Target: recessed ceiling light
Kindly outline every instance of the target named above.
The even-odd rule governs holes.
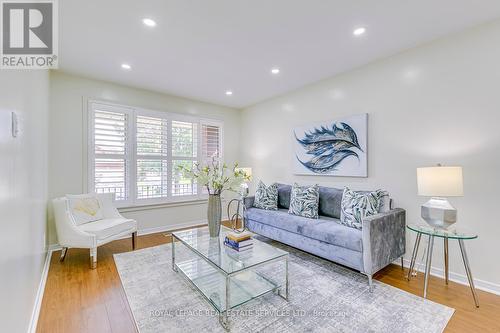
[[[360,28],[356,28],[353,32],[354,35],[357,36],[363,35],[366,31],[366,28],[362,27],[358,27]]]
[[[278,68],[272,68],[271,71],[272,74],[279,74],[280,73],[280,69]]]
[[[148,26],[149,27],[154,27],[156,26],[156,22],[153,20],[149,18],[144,18],[142,21],[144,25]]]
[[[126,63],[122,63],[124,64],[121,64],[121,68],[126,70],[130,70],[131,68],[132,67],[128,64]]]
[[[229,96],[233,94],[233,92],[229,90],[224,93]]]

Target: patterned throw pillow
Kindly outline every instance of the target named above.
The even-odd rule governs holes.
[[[79,225],[99,220],[103,218],[102,210],[98,199],[95,194],[85,194],[81,195],[66,195],[68,202],[69,209],[75,221],[76,225]]]
[[[267,187],[262,181],[259,181],[255,194],[255,198],[253,206],[257,208],[268,210],[277,210],[278,194],[278,187],[276,183],[273,184]]]
[[[379,193],[379,196],[380,204],[378,212],[380,213],[384,213],[390,211],[391,209],[391,200],[389,192],[381,190],[379,190],[375,191]]]
[[[292,188],[291,193],[290,203],[289,210],[289,214],[291,214],[315,219],[319,218],[318,214],[319,202],[319,185],[317,185],[302,187],[295,183]]]
[[[341,223],[347,226],[362,230],[362,221],[364,217],[371,216],[379,213],[381,202],[384,196],[388,196],[387,192],[380,190],[367,193],[362,193],[353,191],[346,187],[345,186],[341,203]]]

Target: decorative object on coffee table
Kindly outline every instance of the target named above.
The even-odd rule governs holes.
[[[230,170],[227,165],[213,158],[211,162],[206,165],[202,166],[197,162],[192,169],[181,166],[179,168],[187,177],[198,180],[196,181],[207,189],[209,195],[208,204],[207,215],[210,237],[218,237],[220,232],[221,218],[222,214],[221,199],[221,194],[225,191],[230,191],[237,192],[242,183],[250,178],[241,170],[238,170],[238,165],[236,162]]]
[[[444,242],[444,249],[445,283],[448,284],[449,277],[448,242],[449,239],[454,239],[458,240],[466,273],[476,307],[479,307],[479,303],[475,288],[473,279],[465,247],[464,240],[469,240],[478,238],[477,234],[459,229],[455,226],[445,229],[438,229],[424,225],[408,225],[407,228],[417,233],[417,236],[412,255],[407,279],[410,280],[418,253],[418,250],[422,234],[427,235],[428,237],[428,243],[426,264],[424,282],[424,288],[423,297],[426,298],[427,294],[428,281],[430,272],[434,240],[434,237],[443,238]]]
[[[418,195],[423,196],[429,196],[432,198],[421,206],[421,216],[431,227],[445,229],[455,223],[457,219],[457,211],[449,202],[445,197],[459,196],[463,196],[463,183],[462,168],[457,166],[449,167],[439,165],[434,167],[417,168]]]
[[[251,179],[252,173],[252,169],[248,167],[238,168],[237,167],[236,171],[240,171],[244,173],[247,179],[241,184],[239,193],[239,197],[231,200],[228,204],[227,209],[228,219],[234,232],[242,232],[245,230],[244,215],[245,207],[244,203],[244,199],[248,196],[249,192],[249,188],[248,183]],[[231,212],[232,204],[236,204],[236,210],[232,215]],[[242,227],[238,228],[238,221],[241,221],[241,226]]]

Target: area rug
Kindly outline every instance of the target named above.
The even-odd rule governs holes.
[[[290,253],[289,275],[290,281],[290,297],[288,302],[272,292],[240,306],[230,317],[231,332],[406,332],[442,332],[453,314],[454,309],[435,303],[375,280],[373,292],[369,292],[366,276],[341,266],[276,242],[265,240],[273,245],[281,248]],[[219,323],[217,314],[203,297],[181,276],[171,269],[171,245],[167,244],[141,250],[114,255],[116,266],[138,329],[141,333],[166,332],[225,332]],[[176,257],[181,256],[183,249],[179,245],[176,249]]]

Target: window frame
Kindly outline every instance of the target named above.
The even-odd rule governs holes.
[[[219,157],[220,161],[224,161],[224,122],[221,120],[175,113],[171,112],[153,110],[139,107],[135,107],[97,100],[88,100],[87,115],[87,128],[84,132],[88,135],[87,146],[87,180],[86,184],[87,188],[87,192],[95,192],[95,157],[94,113],[97,105],[100,110],[121,113],[126,113],[128,122],[127,125],[127,152],[124,157],[125,159],[125,184],[128,194],[127,199],[116,201],[116,206],[120,208],[128,208],[190,202],[198,200],[206,200],[209,194],[203,193],[201,184],[197,183],[197,193],[193,195],[183,195],[175,196],[172,194],[173,160],[184,160],[184,158],[176,157],[172,156],[172,121],[179,121],[197,123],[197,130],[196,157],[186,157],[185,160],[192,160],[199,163],[203,163],[202,148],[202,129],[203,125],[219,126],[220,143],[219,141]],[[158,159],[167,161],[167,196],[160,198],[137,198],[137,116],[151,117],[165,119],[167,123],[167,156],[165,159],[160,157]]]

